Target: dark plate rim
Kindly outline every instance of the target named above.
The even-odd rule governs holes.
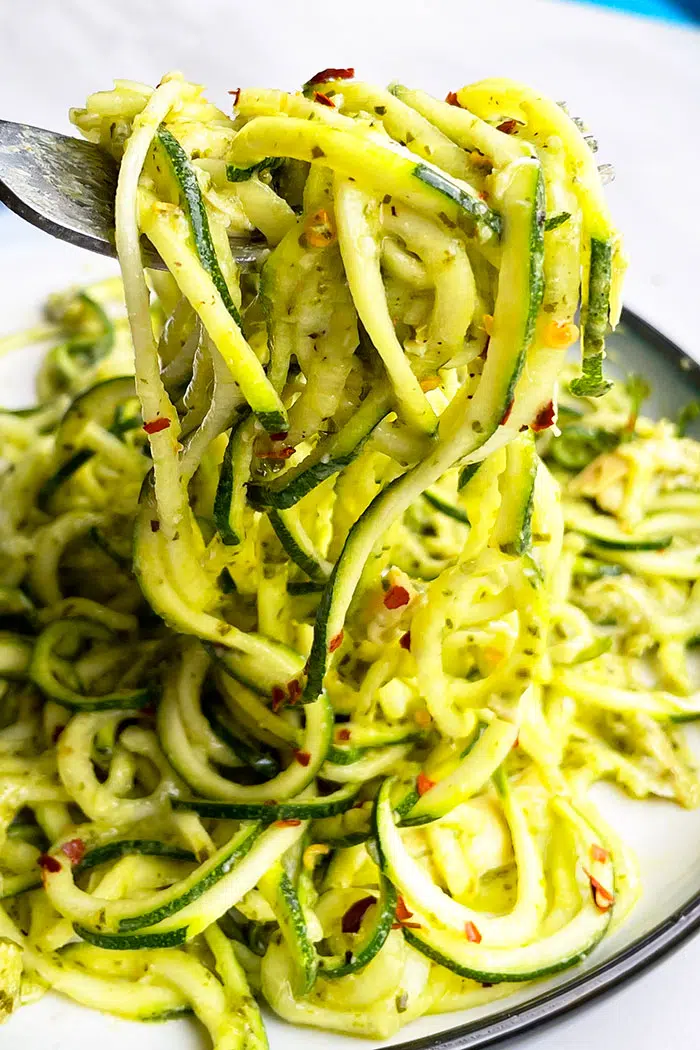
[[[523,1004],[505,1008],[485,1019],[473,1021],[442,1032],[392,1045],[392,1050],[480,1050],[508,1038],[516,1037],[551,1022],[602,995],[617,989],[678,948],[700,927],[700,890],[655,927],[589,971],[573,975],[567,982]],[[634,312],[626,309],[622,313],[622,324],[652,346],[671,364],[683,372],[688,383],[700,391],[700,365],[669,338]]]

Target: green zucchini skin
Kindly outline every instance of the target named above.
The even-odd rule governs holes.
[[[187,905],[197,899],[225,875],[229,872],[232,867],[249,853],[263,829],[263,824],[255,824],[235,836],[230,849],[222,852],[221,861],[184,893],[161,906],[141,914],[121,919],[119,925],[119,932],[132,932],[155,924],[183,909]]]
[[[360,785],[352,784],[324,797],[307,800],[292,800],[269,803],[227,802],[222,801],[178,798],[173,800],[172,806],[175,810],[196,812],[199,816],[207,818],[245,820],[262,820],[268,822],[274,822],[280,820],[304,820],[335,816],[343,813],[352,808],[360,792]]]
[[[423,494],[423,498],[432,506],[437,510],[456,521],[466,525],[470,524],[468,517],[465,511],[457,505],[445,500],[437,493],[428,489]]]
[[[564,957],[539,965],[535,964],[527,970],[487,970],[463,965],[454,957],[432,945],[428,937],[408,928],[404,928],[404,936],[408,943],[433,961],[459,975],[483,983],[495,984],[506,982],[522,982],[545,978],[569,968],[584,959],[596,946],[603,937],[608,923],[600,928],[585,942]]]
[[[241,447],[243,438],[242,429],[247,421],[247,417],[232,426],[221,465],[218,483],[215,494],[213,510],[214,521],[218,532],[225,545],[238,545],[243,538],[242,515],[246,500],[236,501],[237,472],[235,467],[241,468],[240,457],[235,454],[243,451]]]
[[[188,931],[186,926],[170,931],[159,933],[138,933],[130,935],[122,934],[108,934],[100,933],[78,924],[74,924],[74,931],[83,940],[95,946],[109,950],[133,950],[177,947],[185,943],[187,939]]]
[[[187,154],[173,134],[162,124],[157,133],[157,138],[180,190],[192,231],[196,251],[202,265],[211,278],[233,320],[240,326],[241,322],[240,314],[233,301],[227,284],[221,271],[211,235],[207,214],[198,181]]]
[[[279,773],[281,767],[277,756],[270,750],[261,745],[255,746],[247,739],[242,736],[238,727],[234,730],[230,723],[228,713],[223,705],[209,702],[203,702],[202,707],[203,714],[209,722],[215,734],[230,747],[237,757],[264,779],[271,779]]]
[[[241,318],[219,264],[211,234],[205,205],[195,172],[186,153],[176,138],[165,126],[161,125],[157,133],[157,140],[178,185],[192,232],[196,252],[202,266],[210,277],[227,311],[236,325],[241,328]],[[265,430],[272,433],[284,430],[287,424],[285,417],[279,410],[256,410],[256,415]]]
[[[582,374],[570,383],[571,392],[577,396],[599,397],[609,390],[612,384],[603,378],[602,368],[605,355],[605,336],[609,326],[613,247],[612,242],[592,237],[590,243],[590,266],[588,300],[585,310],[583,326],[583,339]]]
[[[226,165],[226,177],[228,181],[235,183],[249,180],[256,175],[274,171],[283,165],[285,158],[271,157],[267,157],[260,161],[247,167],[238,167],[233,164]]]
[[[314,986],[318,970],[318,958],[314,947],[309,938],[305,917],[296,887],[282,863],[278,861],[260,880],[259,889],[272,908],[295,965],[296,976],[295,985],[296,994],[302,996],[308,994]]]
[[[108,641],[115,633],[100,624],[77,617],[56,621],[47,626],[36,640],[28,672],[30,679],[51,699],[69,709],[82,711],[119,710],[137,710],[147,705],[154,697],[150,686],[134,689],[120,690],[104,695],[83,695],[62,684],[52,671],[50,664],[53,647],[66,633],[66,628],[74,627],[77,632],[81,632],[89,638]]]
[[[477,226],[485,226],[495,237],[500,237],[502,230],[502,224],[501,217],[478,198],[466,193],[450,179],[446,178],[437,170],[424,164],[419,163],[414,167],[413,174],[419,181],[436,190],[455,203],[473,222]]]
[[[294,534],[293,529],[276,508],[268,512],[269,521],[280,543],[293,562],[315,582],[324,582],[327,577],[324,567],[302,548]]]
[[[203,642],[204,647],[225,673],[262,696],[270,697],[274,687],[283,687],[293,679],[298,679],[303,672],[304,660],[301,655],[285,646],[267,639],[269,650],[264,667],[257,658],[244,653],[228,649],[224,650],[208,642]]]
[[[628,534],[623,531],[614,518],[600,514],[585,512],[572,504],[564,507],[567,528],[583,536],[598,548],[613,551],[658,551],[669,547],[673,538],[668,535],[651,536]]]
[[[107,843],[87,851],[81,861],[73,867],[73,872],[76,876],[101,864],[129,855],[161,856],[183,861],[196,862],[196,857],[191,851],[166,843],[160,840],[134,839],[126,839]]]
[[[355,460],[375,429],[390,410],[390,397],[380,394],[376,396],[370,394],[352,418],[330,439],[322,440],[316,447],[299,465],[284,473],[281,477],[266,484],[248,484],[248,498],[253,505],[260,508],[271,507],[277,510],[289,509],[325,480],[341,471]]]
[[[331,980],[338,979],[360,971],[374,959],[384,945],[396,919],[397,893],[390,880],[383,873],[380,877],[380,889],[375,907],[376,913],[374,920],[362,943],[347,962],[335,964],[324,964],[324,959],[320,960],[319,976]]]

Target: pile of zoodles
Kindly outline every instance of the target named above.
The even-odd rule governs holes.
[[[700,635],[700,447],[673,422],[653,423],[638,414],[646,391],[639,377],[610,389],[602,375],[605,336],[620,312],[621,248],[605,204],[591,136],[562,107],[509,80],[484,81],[439,100],[399,84],[385,90],[354,80],[351,70],[324,70],[297,92],[239,89],[230,118],[174,73],[153,89],[127,81],[92,96],[72,120],[119,161],[116,240],[123,277],[51,297],[43,324],[0,348],[47,342],[35,408],[0,411],[0,1012],[53,990],[121,1017],[153,1021],[195,1011],[218,1050],[267,1046],[257,997],[290,1022],[383,1039],[419,1015],[480,1005],[581,960],[629,911],[639,893],[634,858],[588,798],[593,783],[611,779],[633,796],[696,805],[699,788],[680,724],[700,716],[687,654]],[[565,366],[579,305],[582,362]],[[144,271],[141,248],[149,242],[166,267]]]

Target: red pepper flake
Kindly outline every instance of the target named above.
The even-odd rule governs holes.
[[[477,944],[481,942],[482,938],[480,932],[474,923],[468,920],[465,924],[465,934],[468,941]]]
[[[597,844],[592,844],[590,851],[591,857],[594,862],[605,863],[610,859],[610,854],[608,850]]]
[[[288,435],[288,431],[279,432],[273,433],[269,435],[272,441],[281,441],[286,439]]]
[[[514,403],[514,399],[511,399],[506,408],[499,425],[505,425],[508,421],[512,412],[513,407]]]
[[[613,894],[609,891],[592,875],[584,869],[584,871],[590,882],[594,901],[597,908],[602,911],[607,911],[614,903],[615,899]]]
[[[328,107],[335,108],[335,104],[330,97],[316,90],[314,93],[313,99],[315,102]]]
[[[376,904],[376,898],[372,896],[368,896],[355,901],[344,914],[341,921],[341,928],[343,933],[348,934],[348,933],[355,934],[359,932],[363,918],[370,907]]]
[[[544,431],[553,425],[555,416],[554,403],[551,401],[540,410],[531,424],[531,429],[536,432]]]
[[[38,866],[49,873],[56,873],[62,870],[61,864],[58,859],[48,854],[43,854],[38,857],[37,862]]]
[[[417,777],[416,785],[419,796],[423,795],[433,787],[434,787],[436,782],[430,779],[422,770]]]
[[[296,761],[304,767],[307,767],[310,763],[311,759],[311,755],[309,752],[300,750],[294,750],[294,756]]]
[[[449,91],[445,98],[445,102],[446,102],[450,105],[462,108],[460,103],[458,99],[457,93],[453,91]]]
[[[409,603],[410,599],[409,591],[404,586],[396,585],[390,588],[385,595],[383,601],[386,608],[392,610],[403,607]]]
[[[273,460],[285,460],[289,458],[294,454],[295,450],[294,446],[287,446],[277,449],[266,449],[255,452],[258,458]]]
[[[312,86],[315,84],[337,79],[352,79],[355,75],[354,67],[346,68],[330,68],[324,69],[314,75],[307,81],[305,86]]]
[[[291,818],[275,821],[273,826],[282,828],[287,827],[293,827],[300,826],[302,822],[301,823],[301,819]]]
[[[514,119],[508,119],[497,126],[497,130],[509,135],[513,133],[516,129],[518,125],[518,121]]]
[[[302,694],[302,689],[300,683],[297,679],[293,679],[287,684],[287,688],[290,700],[293,705],[298,700],[299,700]]]
[[[62,852],[66,855],[73,867],[82,860],[86,851],[86,846],[83,840],[76,838],[63,843],[61,847]]]
[[[351,739],[351,731],[348,729],[339,729],[336,734],[336,739],[340,741],[347,741]]]
[[[237,89],[227,91],[233,98],[233,103],[234,109],[238,104],[241,92],[241,88],[235,88]]]
[[[396,917],[399,922],[402,922],[412,918],[413,914],[407,907],[403,897],[399,895],[397,900],[396,913]]]
[[[400,647],[410,652],[411,646],[411,635],[410,631],[406,631],[401,637],[399,641]]]
[[[150,524],[151,531],[154,533],[158,532],[160,528],[160,522],[155,519],[151,519]]]
[[[407,928],[412,929],[420,929],[422,928],[421,924],[416,922],[405,921],[403,922],[396,922],[392,924],[392,929],[403,929]]]
[[[170,420],[165,417],[159,417],[153,420],[143,423],[143,430],[149,435],[161,432],[169,428],[171,424]]]
[[[344,632],[342,629],[336,636],[332,638],[329,644],[329,652],[332,653],[336,651],[341,645],[343,641],[344,636]]]
[[[285,701],[286,697],[286,694],[283,688],[279,686],[274,686],[271,693],[272,701],[272,705],[271,705],[273,712],[278,711]]]

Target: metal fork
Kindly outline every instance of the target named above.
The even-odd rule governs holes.
[[[93,143],[28,125],[0,120],[0,200],[10,209],[33,225],[59,239],[103,255],[115,257],[114,202],[117,180],[117,164],[109,154]],[[232,253],[240,267],[247,269],[259,265],[266,251],[265,245],[231,238]],[[144,240],[142,246],[144,265],[163,269],[162,261],[150,244]]]

